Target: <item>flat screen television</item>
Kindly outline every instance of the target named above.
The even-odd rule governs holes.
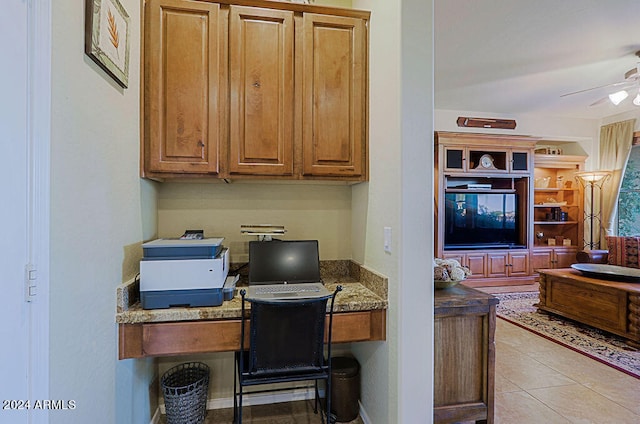
[[[518,209],[518,195],[514,193],[445,193],[445,208],[444,249],[524,248],[522,241],[519,222],[521,218]]]

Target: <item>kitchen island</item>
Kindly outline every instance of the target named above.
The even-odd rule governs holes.
[[[119,359],[231,351],[240,349],[241,300],[239,292],[242,288],[242,282],[236,289],[234,298],[216,307],[177,307],[165,309],[143,310],[139,301],[139,282],[132,280],[117,287],[117,306],[116,319],[119,341]],[[334,308],[333,343],[364,341],[380,341],[386,339],[387,278],[351,261],[329,261],[322,264],[323,279],[328,289],[332,292],[339,283],[344,288],[336,297]]]

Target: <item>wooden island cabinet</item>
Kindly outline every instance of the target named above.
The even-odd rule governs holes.
[[[147,0],[145,4],[144,39],[144,132],[142,146],[142,176],[159,180],[188,177],[298,179],[319,179],[358,182],[368,180],[368,27],[370,12],[297,3],[261,0],[222,0],[214,2],[193,0]]]
[[[495,326],[497,298],[464,285],[460,284],[449,289],[435,290],[434,303],[434,423],[454,423],[465,421],[492,423],[494,415]]]

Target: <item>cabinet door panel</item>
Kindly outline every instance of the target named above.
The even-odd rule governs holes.
[[[483,278],[486,272],[486,255],[480,254],[468,253],[466,256],[466,264],[472,274],[467,278],[472,279]]]
[[[576,257],[577,249],[573,248],[561,249],[556,250],[556,261],[555,268],[568,268],[573,264],[577,262]]]
[[[361,19],[310,14],[303,14],[303,143],[302,147],[303,175],[311,175],[360,176],[364,174],[364,136],[366,132],[365,95],[366,48],[365,27]]]
[[[146,136],[145,163],[147,172],[213,173],[218,172],[219,122],[219,92],[223,84],[224,76],[219,55],[224,36],[220,19],[220,5],[211,3],[187,2],[172,0],[153,0],[148,3],[146,57],[146,117],[148,121],[148,130]]]
[[[552,261],[553,257],[553,253],[552,249],[546,249],[542,250],[540,249],[536,249],[532,251],[532,255],[531,259],[532,269],[535,271],[539,269],[546,269],[553,268],[553,263]]]
[[[507,276],[507,253],[496,252],[487,254],[488,271],[488,276],[493,277]]]
[[[445,171],[460,171],[464,170],[464,166],[465,160],[464,153],[465,153],[464,149],[458,148],[444,148],[445,161],[444,168]]]
[[[529,170],[529,159],[530,153],[527,151],[512,151],[511,153],[512,157],[511,162],[511,172],[522,172],[527,173]]]
[[[527,252],[521,253],[509,253],[509,270],[508,272],[510,276],[524,276],[529,275],[529,256]]]
[[[230,10],[230,94],[230,124],[229,167],[230,173],[262,175],[291,175],[293,171],[293,95],[294,91],[293,62],[294,31],[293,12],[246,7],[232,6]]]

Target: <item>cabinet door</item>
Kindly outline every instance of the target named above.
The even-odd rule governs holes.
[[[221,51],[225,38],[220,16],[220,6],[214,3],[177,0],[150,0],[147,4],[147,12],[145,54],[145,172],[197,173],[217,173],[220,130],[220,100],[225,84],[226,75],[220,59]]]
[[[234,174],[275,175],[292,175],[293,169],[294,57],[294,31],[293,12],[246,7],[231,6],[229,27],[230,95],[230,122],[229,173]]]
[[[505,252],[492,252],[487,254],[488,277],[506,277],[508,274],[508,254]]]
[[[486,255],[479,253],[466,253],[466,265],[472,274],[467,278],[472,279],[484,278],[486,271]]]
[[[529,256],[528,252],[512,252],[508,254],[508,272],[509,276],[524,276],[529,275]]]
[[[546,269],[553,268],[553,253],[552,249],[541,249],[537,248],[532,251],[531,261],[532,269],[535,271],[539,269]]]
[[[303,50],[302,171],[305,176],[327,176],[366,177],[366,127],[367,123],[366,108],[366,28],[363,20],[355,18],[330,16],[309,13],[303,15],[303,27],[302,44]]]
[[[564,248],[562,249],[556,249],[556,259],[555,268],[567,268],[578,261],[576,261],[577,248]]]
[[[446,172],[450,172],[463,171],[466,169],[465,164],[466,160],[465,153],[465,149],[456,147],[442,147],[443,151],[444,166],[443,170]]]
[[[519,150],[512,150],[511,153],[510,170],[514,173],[529,173],[529,164],[530,154],[529,150],[517,151]]]

